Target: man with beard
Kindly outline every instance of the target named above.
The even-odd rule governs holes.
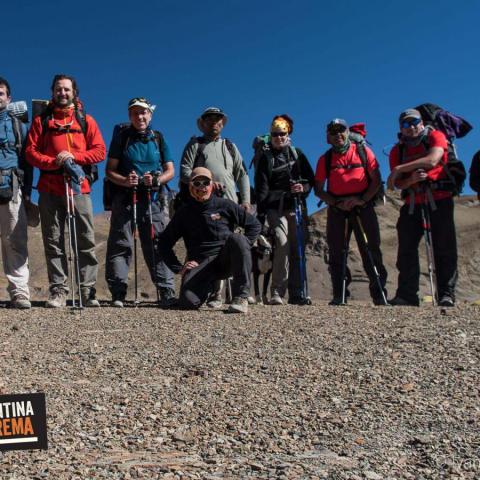
[[[67,215],[66,183],[68,189],[72,188],[72,181],[67,181],[65,176],[66,168],[73,170],[79,166],[88,172],[88,167],[104,160],[106,149],[101,133],[93,117],[85,114],[78,96],[79,90],[74,78],[60,73],[54,77],[51,88],[52,98],[45,114],[36,116],[29,132],[26,153],[27,162],[41,170],[38,184],[40,213],[43,241],[46,259],[50,294],[45,306],[51,308],[65,307],[68,293],[67,281],[68,277],[67,257],[65,249],[65,223]],[[99,307],[95,287],[98,269],[98,263],[95,252],[95,245],[92,204],[90,196],[90,183],[86,174],[81,179],[77,191],[73,188],[81,296],[83,305],[89,307]]]
[[[295,196],[302,204],[302,208],[306,211],[306,199],[313,185],[314,177],[313,171],[306,157],[300,149],[291,146],[290,134],[293,130],[293,121],[287,114],[275,116],[270,127],[270,142],[262,148],[262,154],[258,157],[255,174],[255,190],[259,215],[265,215],[269,226],[274,231],[275,241],[272,271],[271,296],[270,305],[282,305],[288,287],[289,298],[287,303],[301,305],[306,304],[308,300],[304,296],[301,283],[300,264],[302,260],[299,256],[296,234]]]
[[[196,167],[190,175],[189,188],[190,196],[176,212],[166,229],[159,236],[158,246],[166,264],[175,273],[180,273],[183,277],[179,301],[180,308],[189,309],[198,309],[215,289],[215,281],[232,277],[232,286],[233,300],[229,307],[230,313],[247,313],[252,262],[250,249],[261,229],[259,222],[245,210],[230,200],[213,194],[214,185],[212,173],[205,167]],[[187,253],[186,263],[182,264],[172,250],[179,238],[183,238]],[[234,233],[236,225],[244,228],[245,234]]]
[[[445,135],[441,132],[425,126],[419,111],[414,109],[407,109],[401,113],[399,118],[400,130],[399,141],[390,152],[390,164],[391,172],[388,182],[388,187],[401,189],[405,203],[401,208],[397,226],[398,242],[397,267],[399,271],[397,293],[391,303],[398,306],[419,305],[419,282],[420,272],[418,247],[424,233],[425,223],[423,217],[428,215],[430,219],[438,299],[439,306],[453,307],[455,302],[455,288],[458,275],[457,268],[457,255],[456,234],[454,220],[454,203],[451,191],[432,187],[436,184],[442,185],[441,180],[447,178],[446,170],[448,145]]]

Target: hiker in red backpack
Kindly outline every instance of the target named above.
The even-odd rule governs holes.
[[[93,117],[86,115],[78,97],[79,91],[75,79],[67,75],[59,74],[54,77],[51,88],[52,98],[45,114],[36,116],[33,120],[28,136],[26,151],[26,159],[32,165],[40,169],[40,176],[38,184],[40,217],[47,267],[50,294],[45,306],[51,308],[65,307],[69,289],[67,285],[67,258],[65,246],[65,219],[70,214],[65,197],[74,193],[74,211],[78,252],[80,285],[83,306],[92,307],[100,307],[95,295],[95,287],[98,269],[98,263],[95,252],[95,246],[92,202],[90,196],[90,184],[94,179],[89,177],[89,173],[93,172],[92,166],[105,159],[106,149],[101,133]],[[67,171],[79,170],[80,166],[83,171],[83,175],[77,177],[78,183],[74,189],[73,177],[67,175]]]
[[[441,306],[452,307],[455,302],[455,289],[457,278],[457,251],[454,218],[454,204],[451,191],[440,186],[447,177],[446,169],[448,144],[445,134],[430,127],[426,128],[419,111],[415,109],[407,109],[400,114],[399,119],[400,128],[399,141],[390,152],[390,163],[391,173],[388,180],[389,188],[401,189],[405,204],[401,207],[399,219],[397,223],[398,243],[397,267],[399,271],[397,292],[395,298],[390,301],[394,305],[419,305],[419,281],[420,273],[418,247],[422,237],[428,229],[430,241],[426,235],[427,247],[433,250],[429,267],[436,277],[436,289],[434,288],[431,274],[432,300]]]
[[[328,205],[327,218],[327,240],[329,251],[329,271],[331,276],[333,295],[330,305],[344,305],[349,295],[348,286],[351,281],[351,275],[347,265],[348,245],[353,230],[358,243],[364,268],[369,278],[370,294],[375,305],[383,305],[387,304],[385,286],[387,278],[387,273],[383,263],[380,247],[380,234],[378,221],[374,206],[374,200],[382,186],[378,163],[372,150],[365,145],[364,138],[365,132],[363,128],[359,130],[361,134],[352,134],[345,120],[336,118],[327,124],[327,141],[332,147],[318,160],[315,177],[315,194]]]

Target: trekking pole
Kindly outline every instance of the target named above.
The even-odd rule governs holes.
[[[153,278],[154,276],[155,282],[155,286],[157,297],[157,302],[161,301],[160,300],[160,296],[159,289],[157,285],[157,266],[155,248],[155,230],[153,221],[152,208],[152,202],[151,187],[147,187],[146,191],[147,193],[148,207],[148,211],[150,223],[150,237],[152,253],[152,262],[153,264],[152,269],[154,273]]]
[[[363,240],[365,249],[375,275],[376,280],[378,288],[381,293],[384,304],[387,306],[388,304],[387,298],[386,298],[383,286],[382,286],[379,273],[374,261],[373,256],[369,247],[368,238],[365,231],[358,211],[355,211],[355,219],[360,230]]]
[[[432,305],[436,307],[437,301],[436,297],[437,293],[436,282],[436,271],[434,257],[433,245],[431,229],[430,216],[427,205],[425,201],[421,206],[422,224],[424,235],[426,249],[426,253],[428,268],[429,277],[432,300]]]
[[[302,298],[306,305],[311,305],[311,300],[309,296],[308,285],[308,281],[306,267],[306,262],[303,219],[302,203],[298,195],[294,195],[294,201],[296,221],[296,232],[297,248],[299,259],[299,265],[302,294]]]
[[[134,185],[132,191],[132,205],[133,219],[132,230],[134,246],[134,305],[138,307],[138,275],[137,252],[137,187],[138,186]]]
[[[78,251],[78,247],[76,227],[76,218],[73,191],[69,186],[68,178],[65,178],[66,199],[67,207],[67,220],[69,240],[69,256],[70,270],[72,294],[72,307],[73,309],[77,308],[75,301],[74,269],[76,278],[78,298],[78,307],[81,311],[83,309],[83,305],[81,293],[80,272]],[[73,265],[72,253],[75,258],[75,262]]]
[[[347,271],[348,252],[349,246],[349,215],[346,215],[345,218],[344,235],[344,239],[342,261],[342,300],[341,305],[346,305],[346,293]]]

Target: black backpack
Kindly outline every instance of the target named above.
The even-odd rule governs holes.
[[[53,119],[53,108],[50,103],[49,103],[41,114],[40,112],[42,131],[43,137],[48,130],[52,130],[49,126],[49,121]],[[95,164],[81,166],[90,185],[91,185],[97,181],[99,177],[98,170],[98,166]],[[86,114],[83,109],[79,109],[77,105],[75,106],[74,114],[84,136],[86,136],[88,128],[88,125],[86,121]],[[49,174],[64,174],[62,167],[61,169],[45,172]],[[70,131],[70,127],[66,126],[65,131]]]
[[[469,183],[471,188],[478,193],[480,193],[480,150],[473,157],[469,173],[470,173]]]
[[[368,169],[368,158],[366,150],[366,146],[367,142],[365,136],[366,136],[365,125],[361,123],[357,123],[350,126],[349,140],[356,145],[358,155],[360,158],[360,163],[353,163],[347,167],[343,166],[340,168],[344,169],[363,168],[367,177],[369,185],[371,181],[371,178]],[[385,201],[385,196],[384,183],[381,179],[379,189],[371,200],[376,205],[383,204]],[[332,167],[331,164],[332,161],[333,151],[331,147],[325,154],[325,168],[327,181],[329,178]]]
[[[458,159],[454,142],[455,138],[461,138],[468,134],[472,128],[471,124],[462,118],[443,109],[438,105],[430,103],[425,103],[414,108],[420,112],[424,125],[432,130],[439,130],[447,137],[447,161],[444,165],[444,170],[446,174],[447,178],[438,180],[430,183],[431,188],[434,190],[451,191],[453,195],[460,195],[463,189],[467,174],[465,167],[462,161]],[[399,153],[400,163],[403,163],[404,153],[404,147],[400,142],[399,147]],[[430,148],[428,139],[424,138],[422,144],[427,152]]]

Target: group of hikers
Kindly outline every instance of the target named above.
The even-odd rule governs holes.
[[[326,140],[331,147],[319,159],[314,173],[303,151],[292,144],[293,120],[286,114],[274,116],[268,133],[254,140],[255,186],[251,188],[247,169],[236,145],[221,134],[228,117],[219,107],[208,107],[196,121],[201,135],[190,138],[181,157],[179,190],[173,202],[175,212],[170,216],[170,180],[175,176],[174,160],[164,136],[150,126],[155,108],[146,98],[136,97],[128,102],[129,123],[116,125],[108,152],[95,119],[86,113],[80,100],[78,84],[71,75],[56,74],[51,85],[51,99],[32,120],[29,130],[13,107],[9,82],[0,77],[0,222],[3,264],[12,308],[30,309],[27,226],[36,210],[31,198],[34,166],[40,170],[38,207],[49,283],[49,297],[44,306],[52,308],[65,307],[72,292],[72,306],[99,307],[95,288],[98,272],[90,185],[98,178],[97,164],[107,158],[103,203],[111,212],[105,273],[113,307],[123,307],[127,295],[128,273],[133,259],[135,271],[135,302],[137,302],[137,237],[161,307],[196,309],[205,303],[212,308],[221,308],[225,283],[230,299],[228,312],[248,312],[252,272],[258,271],[256,249],[266,243],[273,252],[269,304],[310,304],[305,261],[306,199],[312,190],[328,206],[327,223],[328,262],[333,294],[330,306],[347,304],[351,277],[348,265],[348,251],[351,232],[356,236],[374,305],[419,306],[419,243],[425,237],[433,301],[444,307],[454,306],[457,274],[457,255],[453,196],[458,193],[462,180],[451,137],[425,120],[425,112],[411,108],[400,113],[398,141],[390,152],[390,175],[387,181],[388,189],[401,189],[404,200],[397,225],[398,237],[398,289],[389,301],[386,289],[387,273],[382,260],[380,232],[375,206],[384,193],[377,159],[365,140],[364,124],[348,125],[343,119],[335,118],[326,125]],[[480,153],[473,158],[470,183],[478,192]],[[448,119],[459,137],[471,128],[465,120],[456,124]],[[186,259],[179,259],[173,249],[181,238],[185,243]],[[181,289],[176,295],[174,274],[181,274]]]

